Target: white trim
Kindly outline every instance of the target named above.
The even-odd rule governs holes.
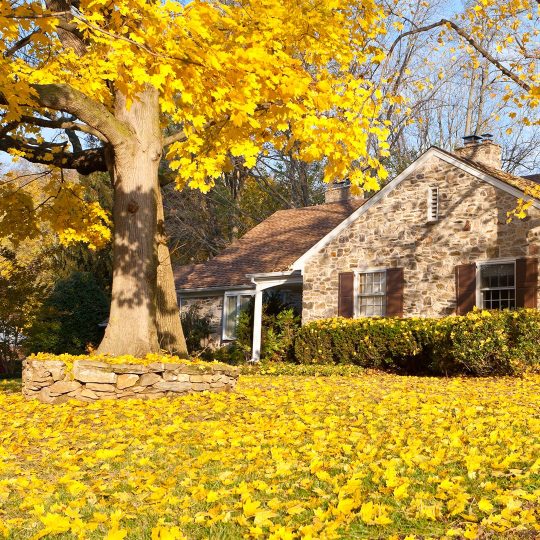
[[[249,275],[247,276],[254,276],[250,278],[255,285],[257,290],[263,290],[282,285],[289,284],[303,284],[303,278],[300,273],[296,273],[292,274],[290,273],[283,273],[282,277],[274,278],[262,276],[263,277],[254,277],[257,275]]]
[[[357,275],[361,273],[370,273],[387,271],[388,267],[358,267],[352,271]]]
[[[226,291],[242,291],[246,290],[255,291],[251,285],[239,285],[237,286],[226,286],[203,288],[180,289],[176,289],[177,295],[190,295],[211,296],[220,296]]]
[[[524,192],[477,169],[464,163],[460,160],[435,147],[431,147],[408,167],[368,200],[348,217],[339,224],[300,257],[291,265],[291,269],[303,272],[306,261],[316,254],[333,240],[339,236],[339,234],[377,203],[396,188],[399,184],[432,157],[436,157],[458,168],[487,183],[504,191],[517,198],[525,198],[531,201],[535,208],[540,209],[540,201],[525,195]]]
[[[292,278],[297,277],[301,278],[301,274],[297,272],[285,271],[280,272],[257,273],[247,274],[246,275],[247,278],[251,278],[252,282],[256,282],[253,280],[258,280],[277,279],[287,277],[287,278],[292,277]]]
[[[260,362],[261,348],[262,326],[262,310],[263,290],[257,289],[255,296],[253,324],[252,351],[251,362]]]

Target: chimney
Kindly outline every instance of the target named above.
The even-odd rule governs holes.
[[[479,164],[498,169],[502,169],[502,158],[501,160],[502,151],[501,146],[494,143],[491,134],[484,134],[480,136],[472,135],[463,137],[464,142],[464,146],[453,150],[457,156],[479,163]]]
[[[350,183],[347,181],[343,182],[338,182],[332,183],[327,185],[325,193],[325,203],[331,203],[344,201],[354,199],[363,199],[363,194],[362,190],[359,190],[358,194],[353,194],[351,188]]]

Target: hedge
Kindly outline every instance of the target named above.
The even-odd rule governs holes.
[[[464,316],[452,316],[440,319],[426,318],[368,318],[354,319],[336,318],[319,320],[306,324],[299,330],[295,342],[295,357],[297,362],[303,364],[352,364],[396,373],[445,375],[460,373],[479,376],[500,375],[515,375],[540,366],[540,311],[533,309],[521,309],[513,311],[484,311],[476,310]]]

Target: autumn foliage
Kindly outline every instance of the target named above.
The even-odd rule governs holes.
[[[532,537],[540,531],[538,476],[540,469],[540,380],[537,375],[518,379],[432,379],[373,374],[353,377],[291,377],[243,376],[234,394],[196,394],[177,399],[146,401],[104,401],[85,405],[69,403],[53,407],[24,401],[20,393],[0,384],[0,399],[3,413],[0,419],[0,534],[21,539],[48,537],[115,540],[133,538],[173,539],[231,538],[311,539],[334,538],[502,538],[507,530]]]

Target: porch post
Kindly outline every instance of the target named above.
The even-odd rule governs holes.
[[[261,346],[262,315],[262,310],[263,290],[260,290],[257,286],[255,294],[253,328],[252,356],[251,361],[254,362],[260,362]]]

